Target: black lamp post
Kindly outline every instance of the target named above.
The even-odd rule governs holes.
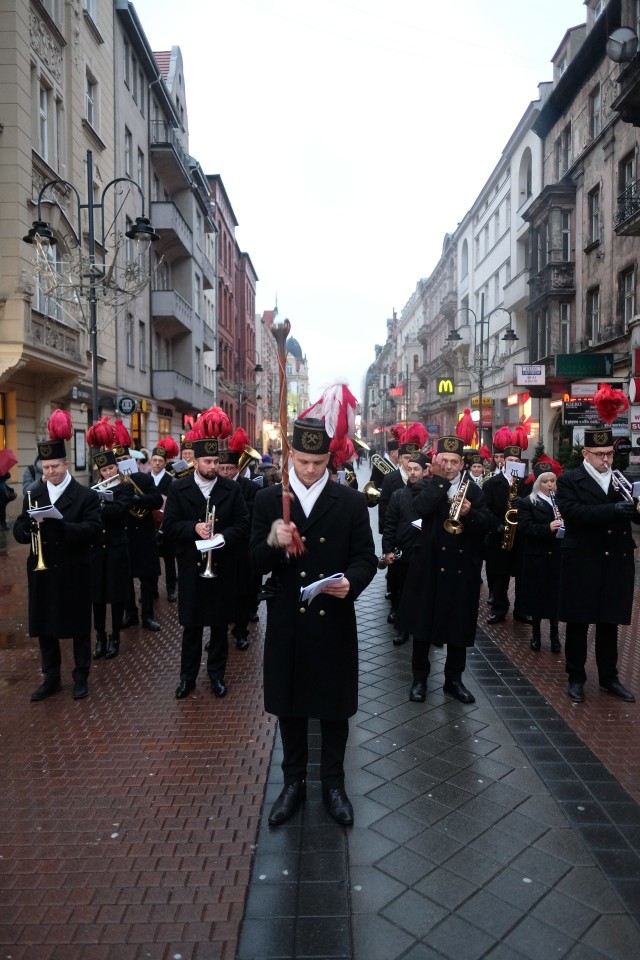
[[[251,385],[247,383],[242,373],[243,369],[243,365],[248,357],[251,355],[256,362],[252,372],[255,374],[260,374],[264,372],[259,356],[256,351],[248,350],[243,353],[235,356],[234,364],[237,380],[231,381],[223,382],[223,388],[229,392],[237,395],[238,401],[238,413],[241,420],[242,407],[249,397],[251,388]],[[214,371],[217,375],[225,372],[222,362],[218,362]],[[255,388],[256,392],[255,397],[256,401],[262,399],[258,391],[259,387],[259,383],[255,383]]]
[[[479,445],[482,445],[483,439],[482,411],[483,403],[484,379],[485,370],[489,367],[488,356],[485,364],[484,347],[484,324],[487,323],[487,333],[489,329],[489,319],[493,314],[501,311],[507,313],[509,320],[509,326],[501,339],[506,343],[515,343],[519,338],[513,330],[511,312],[505,307],[496,307],[487,314],[484,314],[484,295],[481,295],[481,315],[479,320],[473,310],[467,307],[461,307],[454,313],[453,321],[458,313],[464,312],[471,315],[474,320],[474,346],[476,353],[474,360],[474,365],[478,378],[479,423],[478,428]],[[456,329],[453,327],[446,338],[446,342],[457,342],[463,339]],[[478,325],[480,329],[479,354],[478,352],[477,331]],[[487,347],[489,340],[489,336],[487,336]]]
[[[97,308],[100,296],[112,295],[112,303],[121,305],[127,300],[139,294],[148,280],[148,274],[141,286],[139,269],[128,264],[125,270],[124,286],[119,282],[114,264],[107,270],[105,255],[108,232],[106,228],[104,202],[106,191],[118,184],[133,186],[140,194],[142,202],[142,214],[124,236],[138,244],[138,266],[143,253],[147,252],[151,242],[157,241],[159,237],[144,214],[145,197],[140,185],[129,177],[114,178],[103,188],[98,202],[93,201],[93,160],[92,151],[88,149],[86,159],[87,181],[87,202],[83,203],[76,187],[65,179],[54,179],[45,183],[39,193],[37,203],[37,217],[27,235],[23,238],[26,243],[34,245],[47,265],[49,249],[57,244],[57,240],[47,223],[42,218],[42,202],[45,191],[56,186],[67,188],[75,195],[76,201],[78,247],[80,252],[80,260],[77,279],[71,283],[71,299],[84,298],[89,305],[89,324],[90,350],[92,358],[92,413],[94,421],[99,417]],[[102,253],[102,263],[96,262],[96,245],[95,216],[97,210],[101,217],[100,241]],[[82,213],[87,210],[87,264],[82,263],[82,238],[83,232]],[[51,294],[56,299],[55,291],[59,284],[54,280],[51,284]]]

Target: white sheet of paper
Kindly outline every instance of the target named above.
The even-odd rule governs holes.
[[[171,463],[172,470],[176,473],[181,473],[189,468],[188,462],[184,459],[178,459]]]
[[[209,539],[194,541],[198,551],[205,552],[223,547],[225,544],[225,540],[223,534],[216,534],[213,538]]]
[[[420,530],[422,529],[422,518],[419,518],[419,519],[412,521],[411,525],[417,529]]]
[[[328,582],[335,581],[339,581],[343,579],[344,575],[343,573],[337,573],[317,581],[300,590],[300,600],[303,602],[308,601],[309,603],[321,592],[324,585]]]
[[[120,473],[134,473],[138,472],[138,467],[136,459],[130,457],[129,459],[118,462],[117,466]]]
[[[63,516],[59,510],[53,504],[41,507],[37,507],[27,510],[27,512],[34,520],[41,521],[45,519],[63,519]]]
[[[507,461],[505,464],[505,475],[509,480],[514,475],[515,475],[522,479],[525,474],[525,465],[523,462]]]

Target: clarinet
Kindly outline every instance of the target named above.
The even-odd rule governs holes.
[[[554,514],[554,519],[562,521],[562,525],[556,532],[556,538],[560,539],[564,537],[565,533],[565,529],[563,520],[558,507],[554,493],[550,493],[549,496]]]

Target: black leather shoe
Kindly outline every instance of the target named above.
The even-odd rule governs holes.
[[[513,613],[513,620],[519,622],[529,624],[533,624],[533,619],[531,615],[525,615]]]
[[[426,699],[426,681],[415,681],[410,690],[409,699],[410,701],[419,702],[424,702]]]
[[[218,697],[222,697],[226,696],[227,692],[227,688],[223,681],[218,679],[213,679],[215,680],[211,680],[211,689],[213,694]]]
[[[387,619],[387,623],[392,624],[396,622],[396,612],[392,610],[391,610],[388,615]]]
[[[99,659],[105,656],[107,649],[107,636],[106,632],[97,632],[96,637],[96,643],[95,650],[93,655],[94,659]]]
[[[347,796],[343,787],[333,787],[323,791],[323,800],[330,815],[338,824],[346,826],[353,824],[354,820],[353,809],[352,805]]]
[[[79,700],[87,697],[89,693],[88,680],[85,678],[74,680],[72,696],[74,700]]]
[[[399,646],[405,644],[409,639],[410,635],[407,633],[399,633],[394,636],[393,641],[393,646]]]
[[[585,700],[583,683],[575,681],[577,682],[569,682],[567,692],[570,699],[575,702],[582,702]]]
[[[122,622],[121,629],[126,629],[130,627],[137,626],[139,625],[139,619],[137,615],[126,613],[124,617]]]
[[[269,825],[274,826],[280,825],[287,821],[291,817],[306,798],[306,782],[302,780],[284,786],[281,792],[272,807],[268,819]]]
[[[487,620],[488,623],[492,624],[501,622],[505,620],[506,614],[504,613],[492,613]]]
[[[475,698],[471,692],[467,690],[463,683],[460,681],[447,680],[443,687],[444,692],[461,702],[467,704],[475,703]]]
[[[181,680],[178,686],[175,691],[175,699],[182,699],[186,697],[195,687],[195,682],[193,681]]]
[[[627,702],[635,702],[635,698],[634,694],[623,686],[620,682],[617,680],[605,685],[600,684],[600,688],[615,697]]]
[[[172,603],[177,601],[177,591],[178,590],[174,589],[173,590],[169,590],[167,593],[167,600]]]
[[[114,657],[118,656],[120,642],[119,635],[111,634],[109,637],[106,653],[106,658],[109,659],[116,658]]]
[[[143,627],[147,629],[155,632],[160,631],[161,627],[159,622],[152,618],[145,618],[142,622]]]
[[[236,646],[237,650],[242,651],[246,651],[250,645],[250,641],[248,637],[240,637],[236,639]]]
[[[560,653],[562,649],[560,639],[557,637],[552,637],[550,643],[550,649],[552,653]]]
[[[36,690],[34,690],[31,695],[31,701],[36,702],[45,699],[61,690],[61,682],[59,681],[52,683],[43,682]]]
[[[259,622],[259,615],[256,611],[249,616],[249,622],[251,623],[255,623]]]

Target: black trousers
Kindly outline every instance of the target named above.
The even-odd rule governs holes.
[[[55,685],[60,681],[61,669],[61,655],[60,642],[56,637],[44,635],[39,637],[39,643],[41,655],[41,666],[45,684]],[[73,637],[73,649],[75,666],[72,675],[74,680],[86,679],[89,675],[91,664],[91,641],[90,634]]]
[[[596,627],[595,645],[595,655],[598,672],[599,684],[606,685],[618,680],[617,663],[617,632],[618,628],[616,624],[598,623]],[[568,675],[569,682],[577,682],[584,683],[586,679],[585,667],[587,656],[587,642],[588,624],[576,623],[567,623],[565,639],[565,670]]]
[[[164,562],[165,574],[165,584],[167,593],[175,591],[177,587],[177,576],[175,550],[173,543],[168,542],[163,544],[160,554]],[[157,588],[157,579],[154,586]]]
[[[390,600],[392,609],[398,611],[400,607],[402,595],[404,590],[409,568],[409,563],[399,560],[390,565],[389,572],[388,586],[391,594]]]
[[[157,579],[151,575],[150,577],[140,577],[140,593],[141,615],[143,620],[153,619],[154,615],[153,604],[154,591]],[[134,578],[131,578],[130,587],[130,596],[126,606],[127,613],[134,617],[138,616],[135,594]]]
[[[111,628],[113,636],[118,636],[121,629],[124,613],[125,603],[111,603]],[[106,616],[107,604],[93,603],[93,611],[94,627],[97,632],[106,632]]]
[[[327,788],[344,785],[344,759],[349,730],[348,718],[320,719],[321,739],[321,752],[320,775],[323,786]],[[282,767],[285,785],[306,779],[308,760],[308,717],[278,717],[283,749]]]
[[[466,647],[447,644],[447,651],[444,670],[445,680],[460,682],[466,665]],[[414,682],[426,680],[430,672],[429,652],[430,642],[420,641],[413,638],[412,669]]]
[[[199,671],[202,654],[203,625],[198,627],[183,627],[180,679],[190,683],[196,681]],[[222,626],[218,625],[210,627],[210,637],[209,648],[207,652],[207,672],[210,680],[223,680],[228,656],[228,643],[227,628],[226,624]]]

